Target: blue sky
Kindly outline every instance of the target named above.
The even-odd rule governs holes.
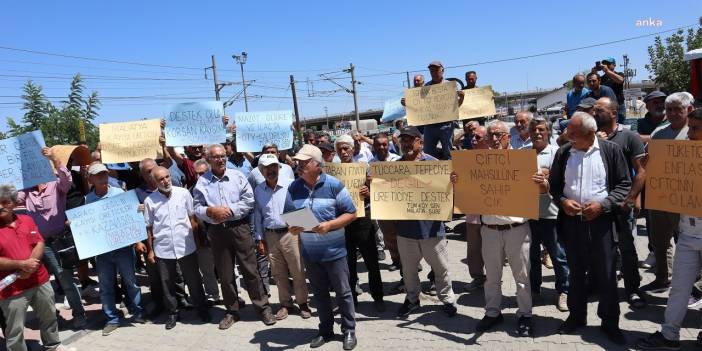
[[[248,91],[250,110],[292,109],[289,74],[295,74],[302,117],[324,116],[325,106],[330,114],[353,111],[352,95],[342,92],[323,94],[339,87],[319,79],[319,73],[332,72],[343,85],[350,86],[350,79],[341,70],[354,63],[357,69],[360,110],[381,108],[383,101],[402,92],[405,75],[387,73],[425,69],[428,62],[439,58],[447,67],[573,48],[649,34],[682,26],[696,24],[702,8],[698,0],[675,1],[675,5],[658,1],[604,2],[598,7],[586,2],[579,5],[569,2],[367,1],[340,1],[31,1],[4,3],[0,18],[0,46],[68,55],[190,68],[167,68],[83,60],[0,49],[0,129],[4,129],[5,117],[21,118],[21,86],[29,78],[42,85],[54,102],[67,94],[70,77],[77,72],[90,77],[86,82],[87,90],[96,90],[104,99],[98,122],[122,121],[161,116],[173,103],[214,98],[213,81],[205,79],[203,68],[210,65],[210,55],[217,55],[218,79],[240,83],[239,67],[231,57],[234,53],[248,52],[248,61],[244,67],[246,79],[255,81]],[[447,69],[447,76],[462,78],[465,71],[472,69],[478,72],[478,85],[490,84],[499,92],[558,87],[578,71],[588,70],[601,57],[612,56],[619,60],[625,52],[638,74],[633,80],[649,79],[644,66],[648,61],[647,47],[653,43],[653,36],[599,47],[528,59]],[[637,27],[636,20],[659,19],[663,26]],[[234,85],[222,90],[222,98],[227,99],[239,91],[241,87]],[[230,115],[245,108],[243,102],[238,100],[226,110]],[[312,80],[316,93],[309,97],[307,79]]]

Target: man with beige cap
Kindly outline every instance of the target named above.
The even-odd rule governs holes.
[[[297,163],[297,170],[300,177],[289,185],[283,212],[292,212],[306,207],[310,209],[320,224],[309,230],[294,226],[289,228],[292,235],[299,235],[302,253],[307,271],[307,276],[311,285],[320,320],[319,333],[311,342],[311,348],[320,347],[333,338],[334,319],[329,291],[333,287],[340,310],[344,350],[354,349],[357,343],[355,332],[355,312],[349,278],[349,271],[346,257],[345,232],[344,228],[356,219],[356,209],[352,201],[350,194],[341,181],[322,172],[323,163],[321,150],[313,145],[305,144],[293,158]]]

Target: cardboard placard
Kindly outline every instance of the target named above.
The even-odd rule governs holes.
[[[371,219],[388,220],[433,220],[446,221],[451,219],[453,211],[453,188],[450,181],[451,167],[451,161],[397,161],[393,162],[375,162],[370,164],[370,173],[373,178],[371,185]]]
[[[652,140],[648,145],[649,158],[646,167],[646,185],[645,208],[702,217],[702,141],[680,140]]]
[[[446,81],[440,84],[436,84],[417,88],[405,89],[404,98],[408,125],[417,126],[437,123],[458,120],[458,103],[456,87],[456,83],[452,81]]]
[[[360,197],[360,190],[365,184],[368,167],[367,163],[325,163],[324,172],[340,180],[350,192],[353,203],[357,210],[356,214],[358,218],[365,216],[364,200]]]
[[[161,135],[160,119],[152,119],[127,122],[99,124],[102,163],[117,163],[141,161],[145,158],[150,158],[157,159],[161,157],[161,147],[159,143],[159,139]]]
[[[454,187],[456,208],[462,213],[511,216],[535,219],[539,219],[539,191],[538,186],[531,178],[538,169],[537,157],[534,149],[522,150],[474,150],[452,151],[452,158],[453,166],[458,179]]]
[[[488,85],[488,86],[477,87],[472,89],[467,89],[463,90],[464,94],[464,99],[459,109],[459,119],[470,119],[496,115],[496,111],[492,87]]]

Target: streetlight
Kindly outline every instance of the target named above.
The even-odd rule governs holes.
[[[248,105],[246,89],[246,83],[244,77],[244,72],[243,65],[246,64],[247,58],[247,53],[242,51],[241,55],[232,55],[232,56],[240,66],[241,68],[241,72],[243,91],[245,103],[245,111],[248,112]]]

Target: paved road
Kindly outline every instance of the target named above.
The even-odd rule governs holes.
[[[458,296],[458,315],[450,319],[440,310],[440,305],[434,296],[421,295],[422,308],[405,320],[394,317],[405,295],[391,295],[386,297],[388,310],[380,315],[372,308],[372,300],[368,293],[362,294],[356,316],[359,344],[356,350],[386,350],[390,349],[419,350],[446,350],[465,349],[498,350],[606,350],[627,349],[610,344],[598,330],[599,320],[596,315],[596,302],[590,302],[588,312],[588,326],[579,336],[564,336],[553,333],[568,314],[557,311],[554,305],[556,293],[553,287],[553,270],[543,268],[545,281],[541,298],[534,301],[535,326],[536,336],[532,338],[514,338],[516,303],[514,296],[515,288],[509,267],[505,267],[503,281],[505,323],[493,331],[479,336],[474,333],[475,325],[483,315],[484,298],[482,290],[466,293],[462,287],[469,279],[465,262],[466,242],[456,235],[450,235],[450,269],[454,288]],[[75,333],[69,330],[62,331],[62,338],[80,350],[102,351],[111,350],[258,350],[309,349],[308,341],[316,335],[317,319],[303,320],[295,314],[271,327],[264,326],[248,303],[242,313],[242,320],[226,331],[218,331],[216,323],[223,313],[221,306],[213,310],[214,324],[201,325],[194,311],[186,311],[176,329],[165,331],[163,317],[152,324],[140,325],[126,325],[108,337],[101,336],[102,318],[97,305],[91,304],[92,330]],[[631,310],[626,302],[621,303],[621,326],[630,345],[643,336],[658,329],[663,317],[667,294],[650,295],[648,308],[638,311]],[[695,349],[694,341],[699,330],[700,311],[689,311],[682,332],[684,349]],[[399,272],[387,272],[387,259],[381,267],[386,293],[399,279]],[[640,259],[645,259],[647,239],[640,235],[636,240]],[[27,335],[33,348],[38,348],[38,332],[29,329]],[[320,350],[341,350],[341,339],[323,346]],[[360,276],[363,290],[368,291],[367,277],[361,261]],[[644,285],[653,279],[651,272],[643,272]],[[61,315],[70,320],[70,312],[62,310]],[[277,294],[273,285],[272,301],[277,302]],[[425,269],[421,276],[426,282],[427,266],[424,262]],[[620,280],[620,295],[623,296],[623,282]],[[37,323],[30,323],[35,329]]]

